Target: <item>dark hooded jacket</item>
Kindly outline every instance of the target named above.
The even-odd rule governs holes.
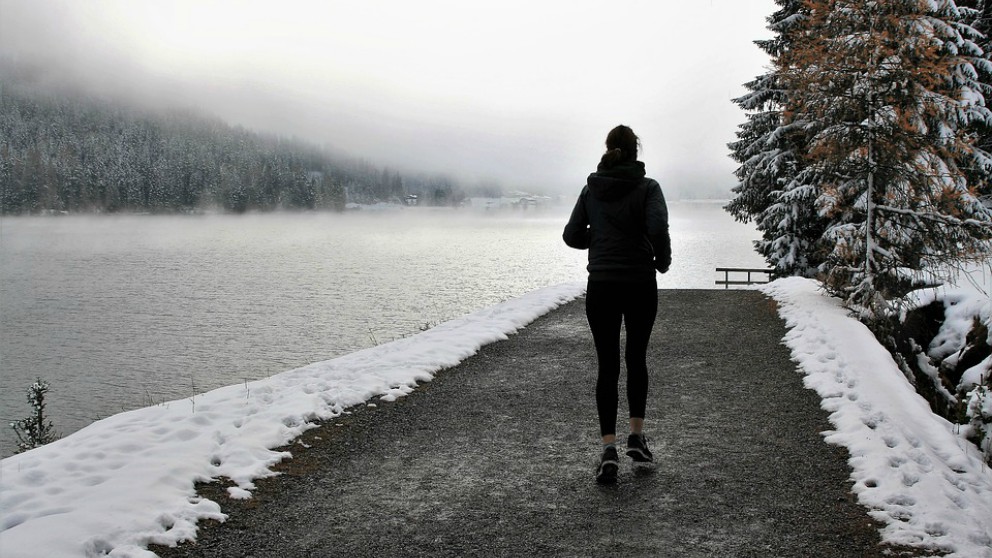
[[[671,262],[671,244],[669,232],[667,207],[658,181],[646,177],[643,163],[639,161],[627,161],[608,167],[601,164],[596,172],[589,175],[586,186],[582,190],[563,233],[564,242],[570,247],[589,250],[588,268],[590,281],[654,281],[655,271],[666,272]]]

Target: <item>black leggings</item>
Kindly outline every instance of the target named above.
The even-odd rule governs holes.
[[[656,282],[619,282],[589,281],[586,298],[586,313],[596,348],[598,360],[598,377],[596,387],[596,399],[602,436],[615,434],[618,403],[618,382],[621,368],[620,355],[620,342],[621,324],[625,323],[627,337],[625,355],[627,370],[627,394],[631,418],[644,418],[648,387],[648,377],[646,361],[647,348],[657,312],[658,296]]]

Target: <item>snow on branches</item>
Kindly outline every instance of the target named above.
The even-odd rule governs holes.
[[[60,438],[51,421],[46,419],[45,410],[45,396],[49,390],[49,383],[39,378],[27,390],[27,399],[32,408],[32,413],[29,417],[10,424],[18,439],[18,452],[23,452],[52,442]]]
[[[991,156],[978,145],[982,132],[992,129],[992,113],[984,106],[989,87],[981,78],[992,73],[978,41],[982,36],[963,19],[975,12],[959,10],[952,0],[892,0],[884,2],[857,0],[806,0],[789,16],[774,56],[772,74],[752,83],[775,83],[780,121],[772,125],[761,111],[741,128],[747,132],[763,121],[764,135],[751,132],[731,146],[740,162],[738,196],[727,208],[739,218],[754,218],[764,237],[758,248],[779,272],[818,274],[830,291],[867,319],[878,315],[887,304],[920,287],[940,281],[948,268],[986,259],[992,249],[992,211],[979,200],[988,190]],[[787,147],[791,149],[788,173],[768,163],[780,160]],[[745,101],[766,97],[755,92],[738,101],[746,108]]]

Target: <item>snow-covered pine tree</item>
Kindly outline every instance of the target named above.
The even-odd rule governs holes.
[[[780,85],[775,71],[770,71],[743,85],[749,92],[733,101],[747,112],[745,122],[739,126],[737,134],[738,140],[729,144],[731,155],[741,165],[735,173],[740,181],[733,191],[737,196],[724,208],[739,220],[746,223],[770,205],[769,194],[776,189],[777,178],[785,176],[790,164],[781,164],[783,159],[791,155],[791,151],[773,147],[784,134],[774,134],[782,125],[782,115],[781,110],[785,103],[785,92]],[[782,8],[767,18],[769,29],[777,34],[773,39],[755,41],[756,45],[774,59],[788,48],[788,43],[782,29],[795,20],[801,5],[801,0],[776,0]]]
[[[763,237],[755,243],[757,250],[776,271],[778,275],[814,275],[819,262],[814,246],[822,233],[822,227],[813,207],[811,190],[802,182],[806,175],[802,171],[802,153],[808,140],[802,122],[785,123],[782,112],[786,104],[788,92],[783,86],[776,68],[746,84],[748,93],[734,100],[747,113],[746,120],[739,128],[736,141],[729,144],[733,158],[741,165],[735,172],[739,182],[733,190],[736,197],[724,208],[741,222],[753,221]],[[781,8],[768,18],[768,28],[777,35],[771,39],[754,42],[775,61],[790,49],[790,30],[803,18],[803,0],[775,0]]]
[[[46,408],[45,396],[49,390],[49,383],[39,378],[27,389],[27,399],[33,410],[30,416],[10,425],[18,439],[17,445],[19,453],[50,443],[61,438],[52,423],[46,417]]]
[[[963,20],[981,34],[975,42],[983,52],[983,56],[987,60],[992,59],[992,0],[958,0],[957,4]],[[978,165],[974,165],[969,169],[973,172],[969,177],[969,182],[975,185],[978,189],[980,197],[984,198],[987,204],[992,205],[992,181],[987,170]],[[977,136],[976,145],[985,152],[992,153],[992,127],[977,121],[975,132]],[[978,80],[983,88],[983,92],[987,100],[992,98],[992,70],[986,65],[980,65],[976,67],[978,74]]]
[[[988,257],[992,235],[992,213],[979,202],[977,185],[969,183],[969,168],[992,168],[989,156],[975,145],[974,125],[991,123],[975,68],[988,66],[974,40],[980,35],[964,22],[953,0],[807,0],[808,13],[793,30],[792,47],[778,59],[779,76],[788,92],[785,123],[806,122],[811,141],[803,162],[806,175],[818,190],[816,205],[820,216],[828,221],[823,241],[830,254],[820,267],[826,288],[868,319],[878,316],[888,303],[919,287],[939,281],[951,266]]]

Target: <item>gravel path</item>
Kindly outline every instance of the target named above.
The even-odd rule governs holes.
[[[600,447],[594,401],[595,357],[581,299],[548,314],[506,341],[487,346],[480,353],[396,402],[363,408],[309,432],[291,449],[296,457],[280,466],[281,476],[261,481],[252,501],[229,501],[216,484],[201,486],[201,494],[218,499],[230,517],[224,524],[204,523],[197,542],[174,549],[153,548],[163,557],[486,556],[857,557],[882,555],[876,527],[850,496],[846,450],[825,444],[819,433],[830,427],[814,393],[804,389],[789,352],[780,342],[785,330],[772,301],[755,291],[681,291],[660,291],[659,313],[649,355],[651,380],[646,431],[660,465],[653,475],[633,475],[625,458],[617,486],[599,487],[592,478]]]

